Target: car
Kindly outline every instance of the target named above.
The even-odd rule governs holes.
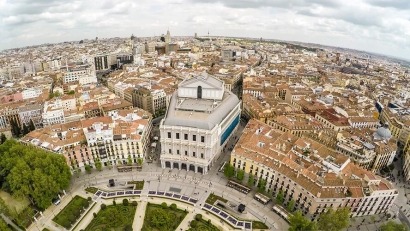
[[[109,182],[109,187],[111,187],[115,186],[115,184],[114,179],[110,179]]]
[[[59,205],[61,202],[62,201],[58,198],[56,198],[52,200],[53,204],[55,205]]]

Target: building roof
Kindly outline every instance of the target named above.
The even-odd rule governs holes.
[[[184,99],[184,101],[187,100],[183,108],[179,107],[182,104],[177,95],[177,92],[174,93],[172,97],[165,117],[163,120],[163,125],[172,126],[180,126],[198,128],[202,129],[211,130],[225,118],[240,102],[236,95],[229,91],[225,91],[224,95],[221,101],[218,101],[215,107],[213,107],[214,100],[200,99]]]

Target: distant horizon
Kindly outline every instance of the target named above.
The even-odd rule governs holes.
[[[209,35],[208,37],[217,37],[219,38],[223,37],[228,38],[233,38],[258,40],[261,38],[266,41],[267,40],[284,42],[289,43],[302,43],[306,45],[308,44],[312,45],[329,47],[337,49],[347,49],[358,52],[371,54],[380,56],[384,56],[388,58],[400,60],[406,62],[410,62],[410,59],[404,58],[406,57],[395,56],[387,54],[379,53],[371,51],[363,50],[347,47],[338,46],[327,44],[322,44],[310,42],[306,42],[293,40],[286,40],[273,38],[253,37],[230,36],[220,35]],[[128,36],[121,36],[105,37],[101,37],[97,36],[93,38],[84,38],[77,40],[69,40],[57,42],[46,42],[39,44],[35,44],[4,49],[0,50],[0,53],[4,51],[39,46],[50,44],[55,45],[53,44],[58,44],[68,42],[78,42],[82,40],[95,40],[95,38],[102,39],[108,39],[119,38],[124,39],[129,38],[133,35],[138,38],[149,38],[160,37],[162,34],[150,36],[139,36],[133,33]],[[190,35],[172,35],[171,31],[171,37],[190,37],[194,38],[194,34]],[[204,35],[199,34],[196,36],[206,38],[208,35]]]

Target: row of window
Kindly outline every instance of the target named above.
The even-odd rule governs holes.
[[[192,152],[192,157],[197,157],[196,154],[196,152]],[[200,158],[204,159],[204,153],[201,153],[200,156]],[[184,152],[185,156],[188,156],[188,151],[186,151]],[[175,150],[177,151],[177,155],[180,155],[180,150]],[[172,149],[169,149],[169,154],[172,154]]]
[[[192,141],[197,141],[197,137],[196,135],[192,135]],[[204,143],[205,141],[205,136],[201,136],[201,142]],[[180,139],[180,133],[176,133],[176,137],[174,138],[179,139]],[[184,140],[188,140],[189,138],[188,139],[188,134],[184,134]],[[168,138],[172,138],[172,136],[171,132],[168,132]]]

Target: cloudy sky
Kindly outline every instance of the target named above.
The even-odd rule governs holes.
[[[10,48],[52,42],[57,42],[89,38],[124,37],[133,34],[137,36],[150,36],[163,34],[169,28],[172,35],[192,35],[196,32],[200,35],[206,35],[209,29],[210,35],[242,36],[260,38],[258,37],[317,43],[370,51],[404,58],[410,60],[410,0],[80,0],[76,1],[64,0],[0,0],[0,49]]]

